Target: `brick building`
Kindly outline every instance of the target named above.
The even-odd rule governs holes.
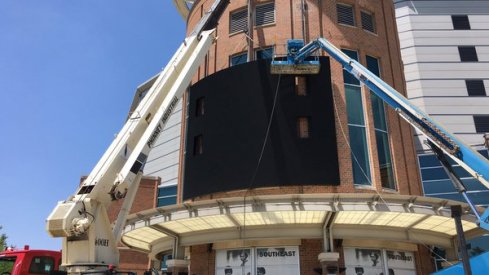
[[[155,204],[129,218],[121,241],[128,247],[147,253],[153,267],[159,268],[163,259],[167,259],[168,271],[176,274],[361,274],[365,272],[415,274],[427,274],[433,270],[430,248],[435,245],[446,249],[449,260],[456,260],[455,227],[448,208],[458,202],[423,197],[411,127],[379,99],[343,70],[339,63],[321,53],[317,57],[321,64],[319,75],[271,75],[270,58],[285,54],[286,39],[303,39],[307,41],[323,36],[379,76],[402,94],[406,94],[394,6],[391,0],[367,0],[315,1],[299,0],[253,1],[237,0],[230,3],[220,20],[217,29],[217,39],[194,77],[192,85],[171,118],[148,158],[145,175],[162,177],[159,190],[142,196],[139,200]],[[214,1],[196,0],[188,11],[179,1],[189,33]],[[465,215],[464,229],[468,238],[480,234],[473,217]],[[154,77],[137,90],[133,106],[151,90]]]

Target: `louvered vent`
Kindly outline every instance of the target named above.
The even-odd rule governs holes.
[[[275,23],[275,7],[274,2],[270,2],[272,3],[268,3],[256,6],[256,17],[255,21],[256,26],[258,26],[270,24]]]
[[[351,6],[341,4],[337,4],[337,9],[338,23],[344,24],[347,25],[355,26],[355,22],[354,17],[353,7]]]
[[[375,26],[373,18],[373,15],[362,11],[361,14],[362,28],[373,33],[375,33]]]
[[[245,9],[246,10],[242,10],[231,13],[230,20],[230,34],[242,31],[246,31],[247,29],[248,22],[247,17],[247,10]]]

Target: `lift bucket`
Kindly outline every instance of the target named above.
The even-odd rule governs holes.
[[[271,65],[271,74],[291,74],[295,75],[314,74],[318,74],[320,70],[320,64],[317,56],[312,56],[308,57],[302,61],[298,62],[294,60],[296,55],[304,45],[304,41],[300,39],[291,39],[287,41],[286,50],[286,55],[278,56],[274,56]]]
[[[314,74],[318,74],[320,70],[320,66],[319,61],[313,60],[315,61],[305,61],[298,64],[292,63],[286,61],[273,60],[271,64],[271,74],[288,74],[297,75]]]

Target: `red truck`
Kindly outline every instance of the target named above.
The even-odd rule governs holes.
[[[60,271],[59,270],[61,262],[61,251],[35,250],[30,250],[28,246],[24,246],[24,250],[17,250],[8,248],[4,251],[0,251],[0,275],[22,275],[47,274],[51,275],[58,274],[67,274]]]

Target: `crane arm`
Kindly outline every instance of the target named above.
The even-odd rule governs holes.
[[[46,229],[51,236],[63,238],[63,265],[67,267],[69,273],[82,272],[93,270],[102,271],[107,269],[109,265],[118,266],[118,252],[117,245],[120,239],[121,232],[130,209],[143,174],[143,169],[150,151],[166,124],[174,109],[216,38],[215,29],[218,21],[230,0],[216,0],[197,24],[191,34],[186,38],[127,121],[117,136],[89,175],[80,186],[74,195],[59,203],[47,218]],[[108,218],[107,209],[112,201],[124,198],[124,202],[113,228]]]
[[[290,66],[299,66],[304,63],[306,59],[319,49],[325,50],[328,54],[342,65],[344,69],[365,85],[410,124],[422,132],[428,139],[433,144],[441,150],[485,186],[489,189],[489,161],[476,151],[443,128],[440,124],[435,121],[413,104],[406,98],[358,62],[344,53],[330,42],[324,38],[319,38],[298,49],[297,44],[297,40],[289,40],[289,47],[287,61],[282,61],[272,62],[272,71],[279,72],[282,66],[286,68],[282,71],[290,72]],[[489,230],[489,210],[482,215],[480,222],[480,226]],[[275,64],[278,68],[273,68]],[[306,64],[310,64],[309,60]]]

